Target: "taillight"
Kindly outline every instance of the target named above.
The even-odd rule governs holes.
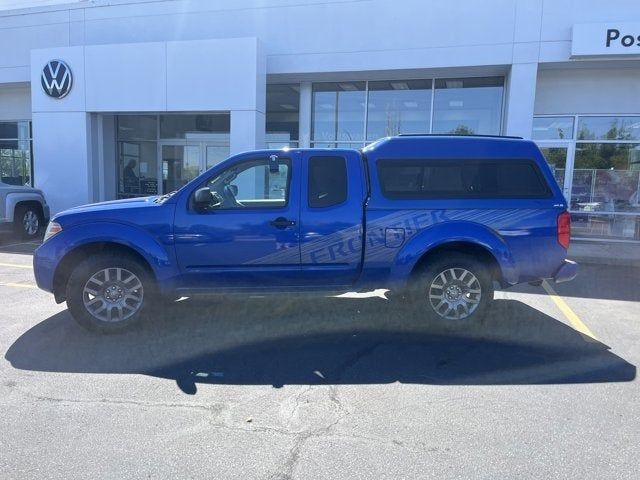
[[[570,243],[571,227],[571,216],[569,212],[565,211],[558,215],[557,220],[557,237],[558,243],[566,249],[568,249]]]

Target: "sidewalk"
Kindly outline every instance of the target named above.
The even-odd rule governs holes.
[[[580,263],[591,264],[601,264],[640,267],[640,244],[593,242],[572,240],[567,257]]]

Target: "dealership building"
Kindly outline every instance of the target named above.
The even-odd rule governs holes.
[[[44,191],[53,212],[84,203],[172,191],[231,154],[262,147],[361,147],[381,137],[403,133],[433,133],[511,135],[535,139],[552,167],[573,213],[574,238],[597,242],[640,242],[640,1],[620,0],[614,3],[592,0],[460,0],[453,2],[390,0],[97,0],[68,2],[9,2],[18,8],[0,10],[0,174],[3,183],[32,184]]]

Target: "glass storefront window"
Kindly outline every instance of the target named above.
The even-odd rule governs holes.
[[[369,88],[367,112],[367,140],[375,140],[383,137],[396,135],[400,133],[428,133],[430,129],[431,87],[432,80],[408,80],[406,81],[375,81],[369,82]]]
[[[230,126],[230,113],[207,113],[203,114],[122,115],[117,116],[117,146],[118,150],[117,193],[119,198],[153,195],[167,193],[180,188],[203,171],[218,163],[229,156]]]
[[[565,176],[567,155],[568,147],[539,147],[551,169],[557,182],[561,189],[563,188],[565,180]]]
[[[501,126],[504,81],[503,77],[475,77],[477,78],[439,79],[435,81],[433,116],[433,133],[464,134],[489,134],[496,135],[500,134]]]
[[[191,133],[228,133],[230,130],[230,115],[225,113],[219,114],[170,114],[160,115],[160,139],[181,139],[185,138]]]
[[[535,117],[533,120],[533,124],[532,139],[537,140],[556,140],[573,139],[573,130],[574,118],[567,116],[560,116],[558,117]]]
[[[33,185],[32,166],[32,153],[31,126],[29,121],[22,121],[18,122],[0,122],[0,180],[2,183],[15,185]]]
[[[640,213],[640,144],[588,143],[577,143],[571,197],[571,209],[575,217],[574,236],[615,238],[640,240],[640,215],[631,215]]]
[[[266,140],[267,148],[295,147],[298,145],[299,133],[300,88],[299,84],[268,84],[266,92]]]
[[[635,212],[640,214],[640,207],[638,195],[640,186],[640,144],[578,143],[576,147],[576,151],[571,201],[572,209],[578,211]]]
[[[118,194],[119,198],[126,198],[138,196],[153,195],[158,194],[157,165],[157,144],[154,142],[132,142],[122,141],[118,143],[119,152],[118,173]]]
[[[157,115],[118,115],[117,130],[117,136],[119,140],[145,141],[146,140],[153,141],[157,140]]]
[[[626,117],[622,116],[618,117],[613,116],[605,117],[596,116],[594,117],[579,117],[578,126],[577,140],[616,140],[629,141],[640,140],[640,117]]]
[[[335,148],[340,145],[355,144],[359,147],[383,137],[406,133],[497,134],[501,132],[504,77],[474,77],[476,78],[397,80],[360,82],[313,83],[312,124],[312,144],[318,147]],[[431,88],[435,82],[435,91]]]
[[[312,128],[312,138],[316,141],[327,142],[336,141],[351,142],[364,140],[364,124],[366,95],[365,82],[341,82],[339,83],[321,83],[313,85]]]

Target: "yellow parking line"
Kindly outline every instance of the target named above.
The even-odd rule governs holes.
[[[14,287],[19,288],[27,288],[36,289],[37,287],[36,285],[30,284],[25,284],[6,282],[8,283],[0,283],[0,286]]]
[[[580,319],[577,315],[559,295],[554,290],[547,281],[543,281],[542,286],[553,301],[571,324],[575,330],[582,334],[589,341],[599,341],[591,331]]]
[[[0,263],[0,266],[7,267],[11,267],[28,269],[32,269],[32,266],[30,265],[13,264],[9,263]]]

